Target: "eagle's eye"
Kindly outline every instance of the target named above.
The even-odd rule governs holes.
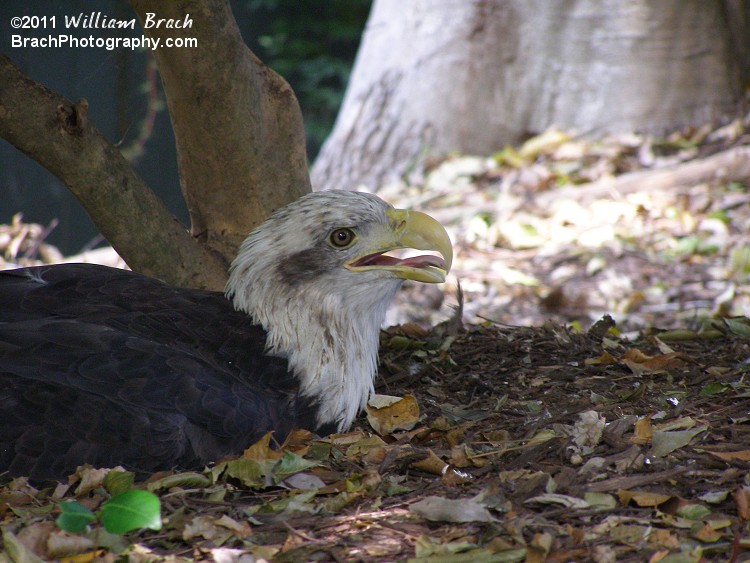
[[[343,248],[348,246],[354,242],[356,236],[353,230],[349,228],[338,228],[330,233],[329,241],[335,248]]]

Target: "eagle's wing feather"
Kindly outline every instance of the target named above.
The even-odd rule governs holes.
[[[284,359],[264,355],[265,332],[218,293],[178,289],[135,273],[90,265],[69,265],[0,272],[0,465],[13,473],[45,478],[73,471],[81,459],[102,467],[124,464],[143,473],[170,466],[196,467],[230,453],[238,453],[268,430],[277,429],[279,435],[298,426],[313,428],[317,406],[296,395],[297,385]]]

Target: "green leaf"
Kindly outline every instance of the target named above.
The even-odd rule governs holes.
[[[63,530],[74,533],[78,533],[84,530],[88,524],[96,518],[96,515],[90,510],[78,502],[72,501],[67,501],[59,504],[61,513],[56,520],[57,526]]]
[[[709,508],[699,504],[688,504],[677,508],[677,515],[690,520],[702,520],[708,517],[712,512]]]
[[[223,473],[225,477],[237,479],[241,481],[244,486],[252,488],[263,488],[267,486],[266,477],[269,469],[267,463],[262,463],[253,459],[241,458],[222,463],[216,466],[213,470],[216,478]]]
[[[750,338],[750,320],[746,317],[735,317],[733,318],[727,318],[723,319],[730,332],[735,335],[746,338]]]
[[[122,534],[140,528],[148,528],[154,530],[161,529],[160,501],[158,497],[151,492],[140,490],[129,490],[111,499],[101,506],[101,520],[104,527],[108,532],[115,534]]]
[[[699,395],[702,396],[708,396],[722,393],[731,387],[728,384],[714,381],[707,384],[700,390]]]
[[[126,471],[114,470],[108,473],[104,478],[103,484],[108,492],[113,496],[120,494],[132,488],[135,480],[135,473]]]
[[[151,492],[162,489],[169,489],[175,487],[204,488],[211,485],[211,479],[203,474],[195,472],[185,472],[167,476],[157,480],[148,483],[147,488]]]
[[[312,467],[320,465],[318,461],[311,461],[304,458],[287,450],[284,453],[283,457],[277,461],[272,470],[272,480],[275,485],[292,475],[306,470]]]
[[[651,455],[655,457],[663,457],[676,450],[689,444],[692,438],[701,433],[707,431],[707,426],[701,426],[688,430],[667,432],[655,430],[652,437],[652,444]]]

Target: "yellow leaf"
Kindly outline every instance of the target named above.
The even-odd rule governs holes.
[[[291,451],[301,456],[305,455],[309,449],[310,443],[314,436],[312,432],[304,429],[296,429],[289,433],[286,438],[279,451]]]
[[[672,549],[679,549],[680,543],[679,538],[673,533],[665,529],[653,528],[650,532],[648,538],[648,543],[654,545],[654,546],[665,547]]]
[[[331,435],[321,440],[321,442],[328,443],[338,447],[344,447],[355,443],[369,436],[369,434],[359,429],[345,433]]]
[[[655,425],[655,429],[661,431],[670,431],[686,429],[692,429],[697,425],[697,421],[693,418],[688,416],[689,417],[681,417],[677,419],[668,422]]]
[[[256,461],[277,460],[283,457],[283,450],[273,450],[270,446],[270,441],[274,432],[268,432],[260,439],[246,449],[244,451],[242,457],[246,459],[251,459]]]
[[[720,452],[703,449],[708,453],[724,461],[750,461],[750,450],[746,450],[726,452]]]
[[[348,446],[345,453],[348,458],[355,458],[367,455],[374,449],[382,449],[386,444],[380,437],[373,435],[364,437]]]
[[[62,563],[88,563],[98,559],[98,558],[102,558],[106,555],[106,551],[103,549],[99,549],[97,550],[70,556],[62,557],[58,560]]]
[[[733,496],[737,507],[738,514],[742,520],[746,521],[750,520],[750,490],[746,487],[742,487],[733,492]]]
[[[419,407],[415,398],[411,395],[407,395],[402,398],[379,395],[373,395],[368,402],[366,409],[368,421],[374,430],[382,436],[390,434],[397,430],[411,430],[419,420]]]
[[[641,418],[634,424],[634,434],[630,441],[637,445],[643,445],[647,444],[651,441],[653,434],[653,428],[651,423],[650,415],[645,417]]]
[[[653,553],[651,557],[649,558],[648,563],[658,563],[671,554],[670,550],[660,550]]]
[[[619,490],[617,494],[622,504],[626,505],[632,502],[641,507],[654,507],[664,503],[672,497],[666,494],[658,493],[623,490]]]
[[[432,450],[428,450],[429,453],[427,457],[421,460],[411,464],[411,467],[418,469],[422,471],[436,475],[441,475],[449,468],[448,464],[437,456]]]
[[[595,358],[588,358],[584,360],[584,365],[611,365],[616,362],[615,358],[608,352],[605,352],[599,356]]]
[[[531,138],[524,142],[518,151],[520,157],[527,160],[532,160],[541,154],[546,153],[550,153],[571,140],[570,135],[553,127],[546,130],[542,133]]]

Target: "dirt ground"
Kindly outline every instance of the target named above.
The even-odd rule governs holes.
[[[260,443],[245,453],[252,472],[227,464],[202,473],[155,475],[143,485],[161,498],[163,529],[112,536],[95,523],[83,534],[62,533],[54,524],[59,500],[76,499],[95,510],[109,495],[101,472],[84,469],[56,488],[40,489],[19,478],[0,487],[0,515],[5,551],[0,560],[33,561],[34,557],[146,561],[181,560],[252,561],[603,562],[651,562],[750,561],[750,385],[743,379],[750,366],[750,146],[745,119],[721,129],[683,132],[661,140],[632,136],[589,143],[552,131],[488,158],[458,157],[437,162],[410,186],[385,187],[380,194],[397,204],[426,210],[448,227],[457,248],[453,275],[443,290],[406,288],[390,320],[397,325],[383,333],[378,393],[403,399],[359,418],[351,433],[321,439],[300,433],[286,444],[287,457]],[[23,247],[15,234],[16,261]]]

